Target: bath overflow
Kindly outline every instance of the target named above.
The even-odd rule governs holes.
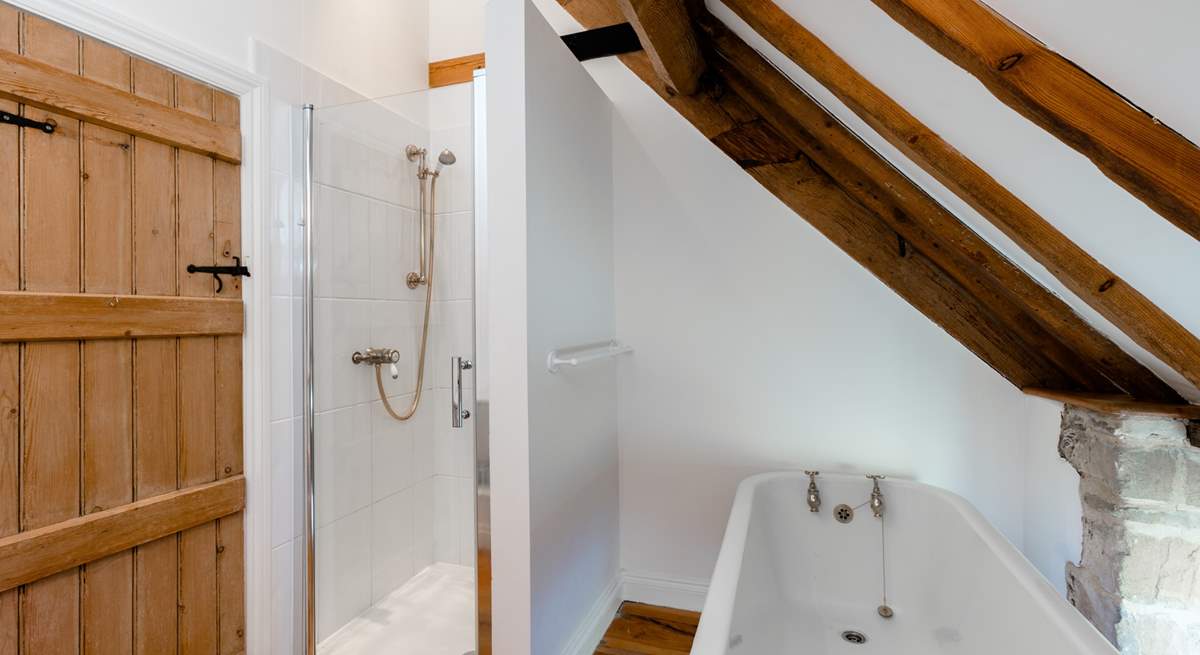
[[[843,640],[850,643],[858,645],[865,644],[867,641],[867,637],[861,632],[851,630],[847,630],[841,634]]]

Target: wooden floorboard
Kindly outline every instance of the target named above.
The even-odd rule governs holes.
[[[699,620],[699,613],[632,602],[625,602],[621,606],[596,651],[596,655],[685,655],[690,652]]]

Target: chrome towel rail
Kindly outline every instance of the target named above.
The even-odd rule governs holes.
[[[557,373],[562,366],[577,366],[600,360],[612,358],[622,354],[632,353],[633,349],[615,340],[607,341],[570,347],[551,351],[547,354],[546,363],[549,373]]]

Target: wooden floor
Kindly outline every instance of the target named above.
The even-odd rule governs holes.
[[[700,616],[699,613],[625,601],[621,606],[596,651],[596,655],[686,655],[690,652]]]

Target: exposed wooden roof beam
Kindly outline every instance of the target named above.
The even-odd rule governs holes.
[[[809,73],[894,146],[986,217],[1088,304],[1145,349],[1195,385],[1200,386],[1200,340],[1109,269],[1102,265],[1009,191],[846,63],[831,49],[770,0],[725,0],[726,4],[762,36]]]
[[[681,0],[617,0],[622,12],[636,31],[657,74],[670,88],[685,95],[692,95],[699,87],[700,77],[706,65],[695,38],[687,11]]]
[[[1000,100],[1092,160],[1109,177],[1188,234],[1200,240],[1200,148],[1149,115],[1073,63],[1049,49],[978,0],[872,0],[880,8],[951,61],[973,74]]]
[[[1139,398],[1178,400],[1175,391],[1079,317],[1065,302],[1045,289],[875,152],[749,46],[713,18],[699,21],[704,44],[714,52],[712,68],[786,138],[797,144],[848,193],[873,212],[913,248],[923,253],[977,298],[981,299],[1024,340],[1084,385],[1102,376],[1119,388]]]
[[[561,40],[580,62],[643,50],[640,38],[630,23],[624,22],[563,35]]]
[[[1038,388],[1028,388],[1023,391],[1028,395],[1040,397],[1096,411],[1109,413],[1149,415],[1192,420],[1200,420],[1200,405],[1195,405],[1172,403],[1151,403],[1138,401],[1127,396],[1058,391]]]
[[[1062,334],[1044,327],[988,276],[964,266],[958,275],[948,273],[937,261],[943,261],[936,245],[917,240],[901,254],[896,230],[878,214],[886,204],[902,202],[891,196],[876,206],[864,199],[870,192],[855,188],[854,179],[884,185],[851,164],[837,168],[820,153],[832,149],[821,142],[790,136],[775,125],[783,122],[765,108],[773,100],[723,77],[723,69],[715,68],[711,88],[706,75],[703,91],[689,97],[671,92],[655,72],[644,52],[620,57],[629,68],[758,181],[901,296],[1018,387],[1034,386],[1113,393],[1118,389],[1089,358],[1072,353]],[[588,28],[613,20],[610,11],[616,0],[573,0],[563,5]],[[1149,394],[1160,394],[1171,401],[1178,398],[1165,384],[1157,388],[1152,375],[1141,369],[1126,376],[1140,381]],[[710,67],[721,65],[715,56],[709,58]],[[1125,364],[1136,370],[1140,365],[1126,360]],[[1043,385],[1032,381],[1038,379],[1053,380]],[[833,125],[833,118],[824,113],[824,119]],[[702,51],[708,48],[702,36]],[[879,158],[877,166],[888,166]]]

